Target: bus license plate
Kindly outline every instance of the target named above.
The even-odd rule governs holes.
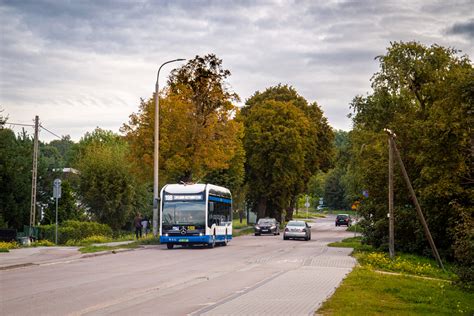
[[[189,239],[179,239],[178,242],[189,242]]]
[[[188,226],[188,230],[195,230],[195,226]]]

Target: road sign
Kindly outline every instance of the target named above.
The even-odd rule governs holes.
[[[53,198],[61,198],[61,180],[59,179],[55,179],[53,183]]]

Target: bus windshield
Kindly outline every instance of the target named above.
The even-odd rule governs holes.
[[[205,225],[205,207],[206,205],[204,201],[178,201],[174,202],[164,202],[162,214],[163,218],[163,224],[170,225]]]

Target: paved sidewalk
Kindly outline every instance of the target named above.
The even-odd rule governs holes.
[[[83,254],[77,250],[81,247],[52,246],[54,247],[32,247],[12,249],[7,253],[0,253],[0,270],[4,270],[18,268],[35,265],[48,264],[73,260],[95,256],[109,253],[109,251],[92,253],[90,254]],[[130,243],[134,241],[123,241],[119,242],[114,242],[99,244],[94,244],[94,246],[104,245],[107,246],[116,246]]]
[[[78,259],[82,257],[82,254],[78,251],[79,247],[30,247],[28,248],[11,249],[9,253],[0,253],[0,270],[3,270],[27,266],[56,262]]]
[[[280,273],[275,277],[253,288],[224,300],[192,314],[209,316],[214,315],[313,315],[323,302],[332,295],[341,282],[356,264],[356,260],[348,255],[352,252],[352,248],[328,248],[323,254],[313,257],[309,260],[305,260],[299,268]]]

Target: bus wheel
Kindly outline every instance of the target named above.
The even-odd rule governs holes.
[[[208,248],[214,248],[216,243],[215,240],[215,238],[213,238],[211,242],[211,243],[208,244]]]
[[[173,249],[174,245],[170,243],[167,243],[167,248],[169,249]]]

